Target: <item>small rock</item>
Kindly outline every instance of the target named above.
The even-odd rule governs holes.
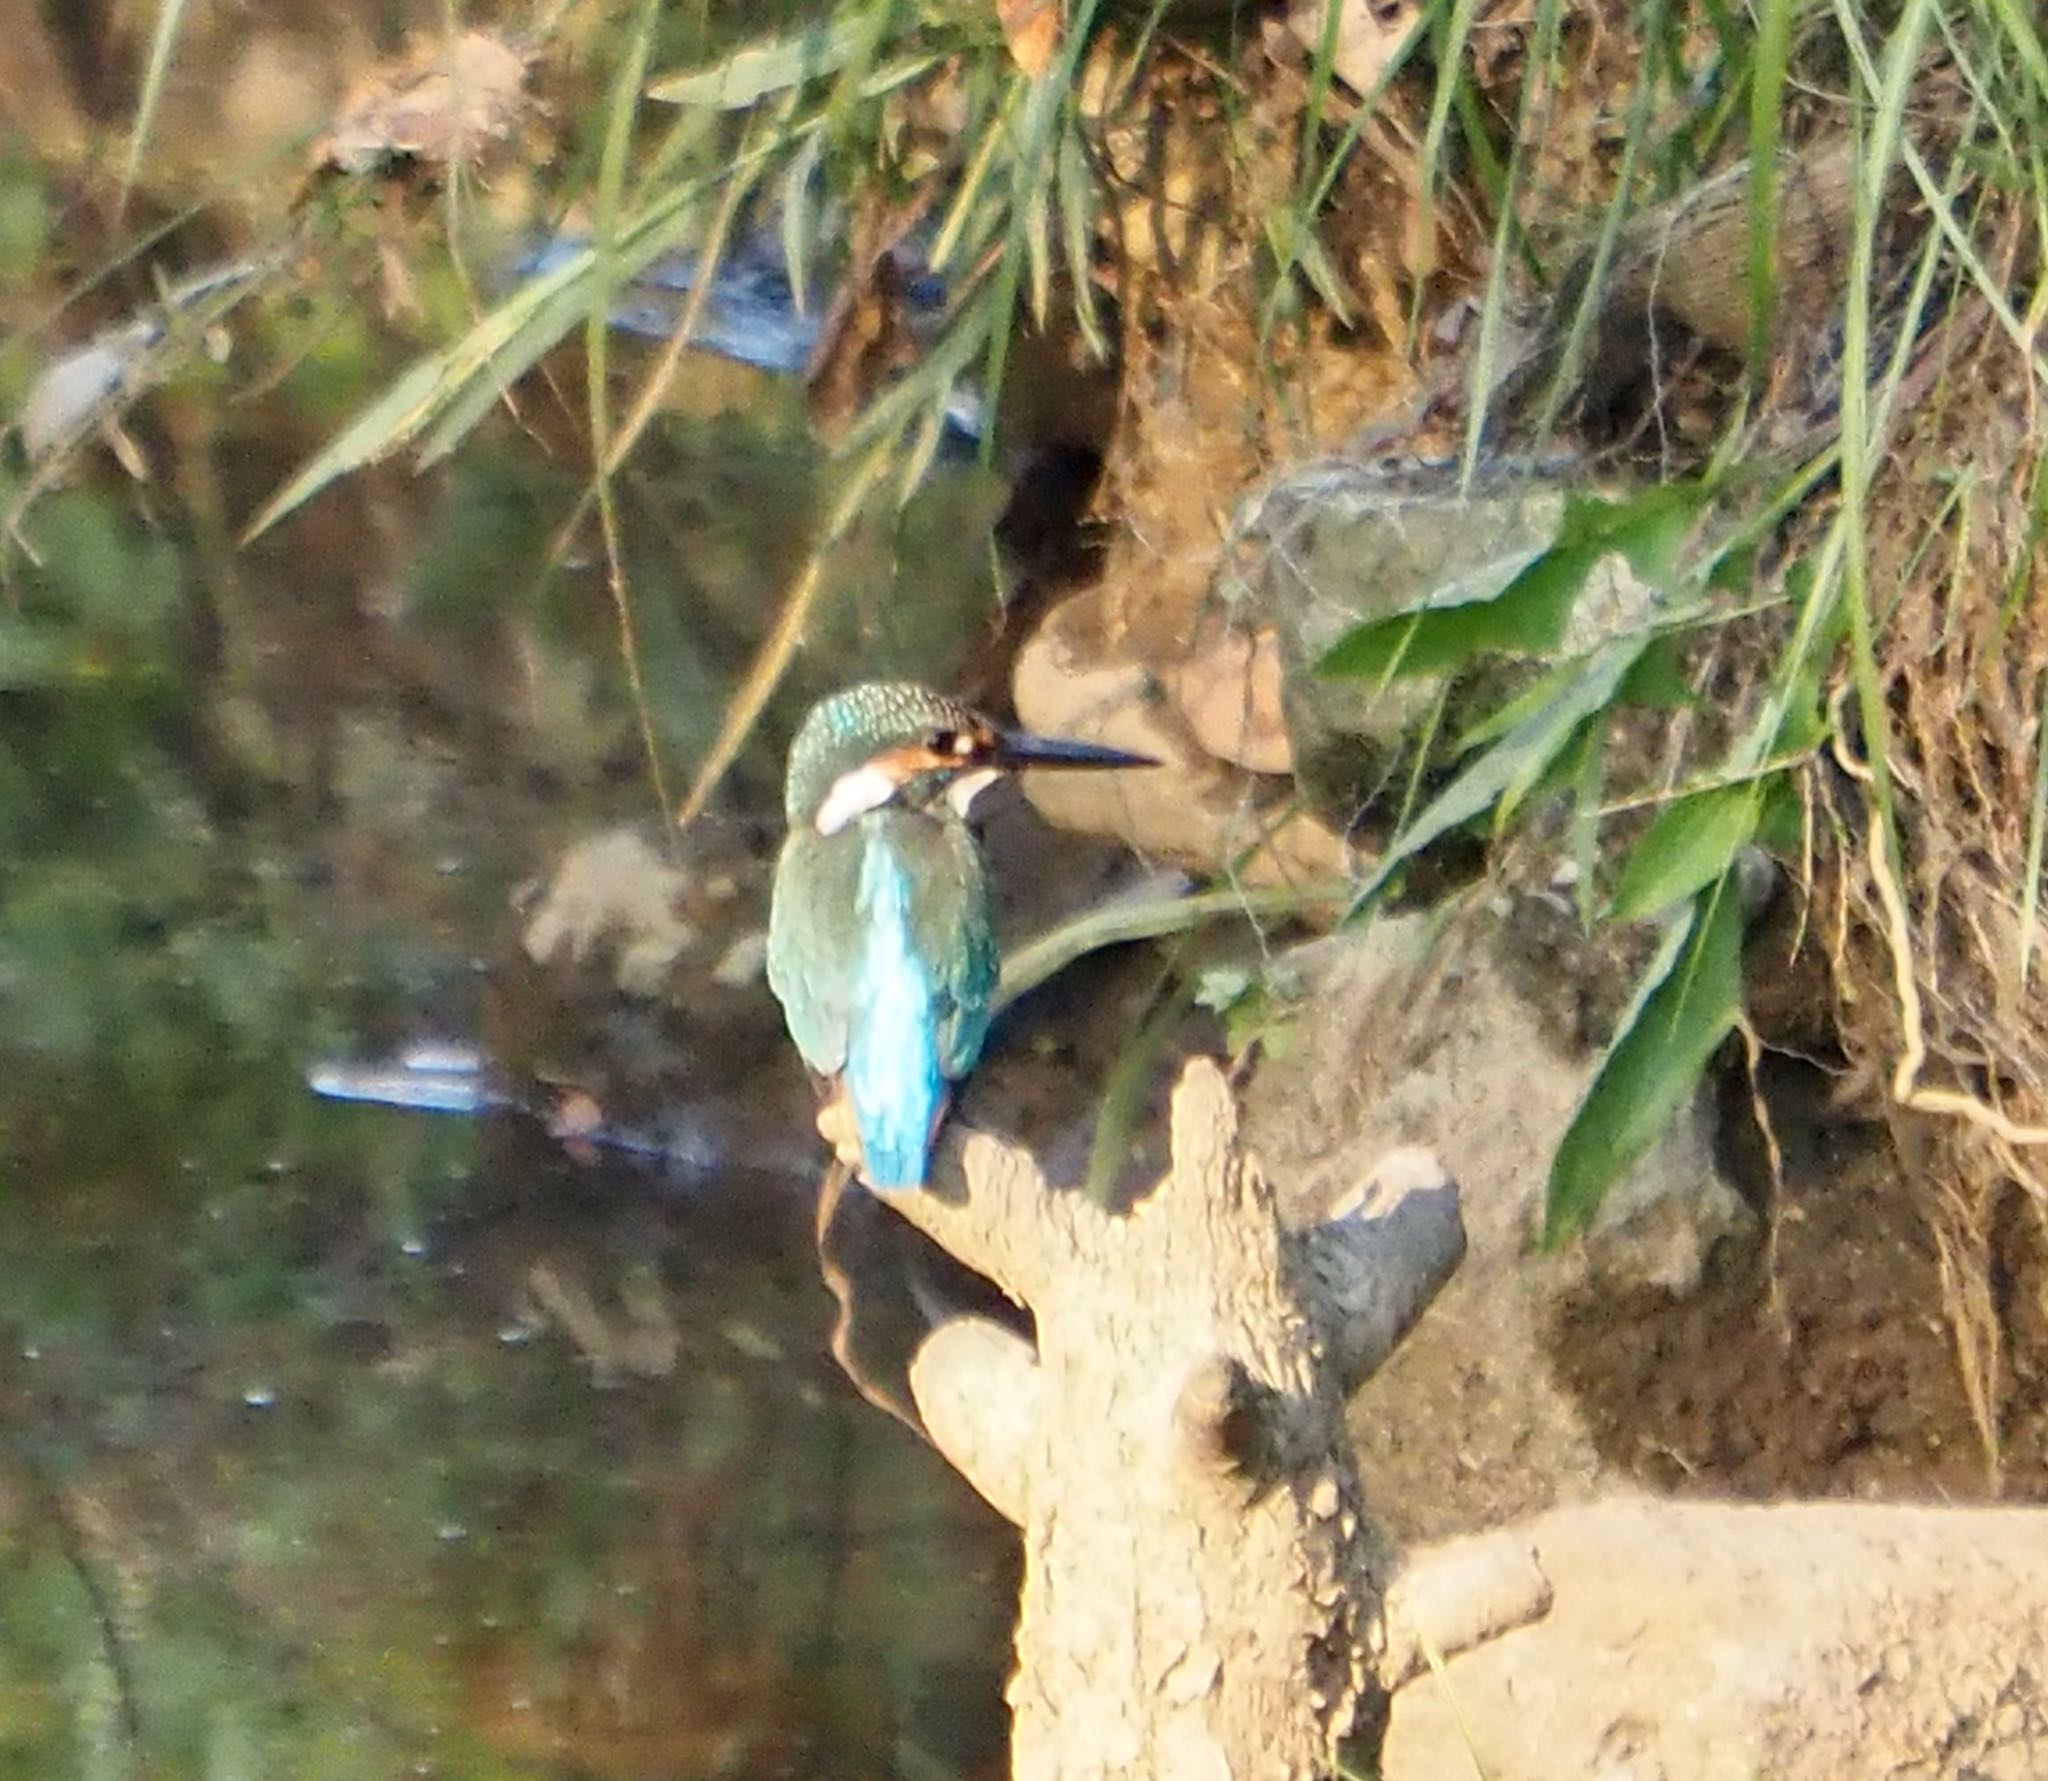
[[[110,339],[96,342],[51,362],[33,381],[17,419],[30,462],[37,462],[77,439],[114,412],[129,378],[157,337],[146,328],[128,329]]]
[[[1175,667],[1170,679],[1175,702],[1200,748],[1213,757],[1254,772],[1285,775],[1293,772],[1293,747],[1286,727],[1278,639],[1266,626],[1250,633],[1219,624],[1208,627],[1189,658]]]
[[[1331,65],[1337,77],[1361,97],[1371,96],[1412,27],[1419,8],[1409,0],[1297,0],[1291,0],[1286,13],[1286,27],[1312,56],[1320,53],[1329,30],[1328,15],[1333,6],[1338,13],[1332,47]]]
[[[1495,602],[1560,540],[1573,497],[1599,492],[1566,466],[1503,462],[1489,466],[1470,489],[1461,486],[1454,463],[1364,461],[1313,463],[1264,491],[1245,531],[1246,551],[1232,594],[1239,622],[1270,625],[1283,683],[1284,714],[1298,778],[1323,815],[1344,824],[1404,793],[1422,746],[1432,772],[1449,764],[1449,744],[1532,682],[1548,661],[1581,652],[1644,623],[1657,597],[1617,552],[1590,567],[1559,637],[1442,666],[1403,660],[1404,646],[1384,637],[1381,657],[1355,664],[1361,672],[1333,676],[1323,668],[1330,649],[1366,625],[1427,609],[1438,613]]]
[[[1019,720],[1029,728],[1144,753],[1161,762],[1158,768],[1113,772],[1025,774],[1024,792],[1045,820],[1065,829],[1117,839],[1144,853],[1204,872],[1232,871],[1241,881],[1255,884],[1341,877],[1350,868],[1349,852],[1341,839],[1314,819],[1296,813],[1282,818],[1260,804],[1257,784],[1200,749],[1176,707],[1146,666],[1091,636],[1096,611],[1086,596],[1058,607],[1018,652],[1012,691]]]
[[[523,934],[524,949],[537,964],[547,965],[566,951],[574,963],[583,964],[601,945],[615,948],[614,978],[627,994],[650,996],[661,988],[676,960],[695,940],[695,931],[677,915],[675,907],[687,888],[687,874],[662,859],[640,835],[631,830],[615,830],[579,843],[565,855]]]

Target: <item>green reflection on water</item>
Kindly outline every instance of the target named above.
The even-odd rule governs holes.
[[[579,1169],[516,1129],[317,1104],[301,1086],[308,1060],[373,1049],[417,1021],[475,1030],[480,956],[500,937],[509,885],[543,865],[550,840],[643,805],[607,612],[526,574],[567,478],[479,456],[431,511],[401,627],[422,666],[409,689],[372,676],[304,701],[267,694],[278,743],[261,764],[223,738],[224,677],[278,659],[278,637],[209,638],[228,624],[297,625],[278,679],[361,657],[363,616],[224,602],[170,525],[145,525],[121,493],[82,488],[37,504],[11,607],[0,608],[0,1777],[950,1775],[999,1764],[999,1679],[1011,1586],[1009,1540],[921,1447],[855,1403],[829,1367],[801,1182],[767,1205],[666,1194],[651,1176]],[[663,733],[680,749],[702,741],[712,688],[748,646],[743,600],[713,623],[700,577],[743,552],[723,502],[696,530],[697,555],[647,545],[636,567]],[[646,1306],[670,1334],[665,1365],[622,1364],[540,1307],[542,1277],[623,1335]],[[476,663],[544,662],[584,691],[546,727]],[[457,702],[426,740],[405,714],[426,688]],[[709,462],[717,437],[677,447],[676,475]]]

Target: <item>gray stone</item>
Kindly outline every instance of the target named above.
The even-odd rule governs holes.
[[[1329,649],[1361,624],[1403,611],[1493,600],[1557,541],[1570,495],[1582,491],[1566,465],[1496,464],[1460,490],[1457,464],[1335,460],[1304,466],[1267,490],[1240,524],[1237,564],[1221,591],[1241,622],[1271,624],[1279,645],[1286,719],[1301,782],[1323,817],[1345,826],[1383,797],[1401,795],[1430,715],[1447,688],[1444,673],[1334,680],[1319,670]],[[1643,621],[1654,595],[1617,556],[1597,564],[1580,594],[1558,656],[1575,653]],[[1539,673],[1544,658],[1476,662],[1456,671],[1436,738],[1438,748]]]

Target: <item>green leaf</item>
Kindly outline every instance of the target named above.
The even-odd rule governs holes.
[[[1619,553],[1638,577],[1655,585],[1669,580],[1683,539],[1711,496],[1704,482],[1659,484],[1618,502],[1578,496],[1568,502],[1555,539],[1518,556],[1512,554],[1432,591],[1423,602],[1354,627],[1324,654],[1317,671],[1331,678],[1394,677],[1444,671],[1484,653],[1539,656],[1563,644],[1575,602],[1590,572],[1608,555]]]
[[[1592,552],[1592,561],[1611,552],[1620,552],[1638,577],[1657,583],[1669,578],[1677,564],[1679,551],[1694,520],[1711,505],[1716,491],[1704,480],[1656,483],[1620,500],[1610,501],[1597,497],[1577,497],[1568,503],[1555,550]]]
[[[1572,665],[1575,674],[1554,695],[1461,772],[1393,841],[1352,904],[1359,908],[1378,894],[1401,864],[1446,833],[1467,823],[1505,799],[1511,804],[1533,784],[1576,736],[1582,724],[1609,709],[1619,684],[1643,647],[1644,638],[1636,636],[1617,640]]]
[[[1257,985],[1257,978],[1248,966],[1234,962],[1222,962],[1209,965],[1195,973],[1192,1001],[1194,1006],[1222,1016],[1252,994]]]
[[[1090,356],[1097,361],[1107,361],[1110,347],[1099,317],[1094,276],[1096,193],[1086,142],[1076,128],[1063,129],[1058,146],[1057,184],[1063,234],[1063,251],[1070,279],[1075,320]]]
[[[1021,238],[1026,258],[1026,284],[1032,324],[1041,331],[1046,327],[1050,312],[1053,274],[1052,225],[1056,194],[1050,184],[1040,183],[1022,202],[1018,213],[1022,221]]]
[[[1570,657],[1550,668],[1499,707],[1474,721],[1455,738],[1454,755],[1462,756],[1507,734],[1550,703],[1562,689],[1570,685],[1584,669],[1583,657]]]
[[[1600,859],[1601,801],[1606,778],[1608,729],[1588,725],[1574,785],[1568,829],[1569,855],[1573,870],[1573,900],[1582,928],[1591,933],[1599,916],[1596,905]]]
[[[1739,850],[1754,836],[1760,805],[1760,786],[1752,782],[1706,790],[1680,797],[1661,810],[1631,850],[1613,899],[1612,920],[1627,921],[1658,914],[1724,876]]]
[[[1527,612],[1519,600],[1505,604],[1533,569],[1557,547],[1552,543],[1505,555],[1433,589],[1424,602],[1361,623],[1335,642],[1317,664],[1317,672],[1329,678],[1377,678],[1442,671],[1489,649],[1523,651],[1541,646],[1541,615]]]
[[[898,0],[843,0],[831,9],[834,20],[850,27],[848,50],[840,59],[837,74],[823,112],[824,132],[836,141],[847,141],[854,112],[865,97],[865,90],[885,45],[897,28]]]
[[[1805,753],[1820,747],[1831,733],[1827,709],[1827,676],[1832,666],[1835,651],[1848,628],[1849,615],[1845,605],[1836,604],[1831,620],[1814,639],[1814,645],[1794,667],[1788,684],[1782,714],[1770,744],[1770,754],[1781,755]]]
[[[588,245],[516,290],[449,345],[412,365],[306,463],[260,511],[245,533],[245,542],[263,533],[333,481],[405,447],[426,433],[422,461],[430,463],[449,452],[497,402],[502,392],[587,314],[593,295],[607,278],[624,283],[687,232],[696,184],[672,190],[620,229],[606,256]]]
[[[82,677],[80,642],[75,632],[66,627],[0,613],[0,693],[43,689],[65,685]]]
[[[1761,768],[1772,757],[1817,746],[1828,735],[1824,706],[1825,687],[1838,646],[1848,630],[1849,618],[1840,600],[1839,552],[1825,546],[1819,562],[1795,564],[1785,579],[1788,602],[1797,616],[1792,635],[1778,651],[1772,691],[1730,761],[1738,770]]]
[[[809,312],[809,276],[821,231],[820,202],[817,177],[823,150],[823,135],[812,135],[800,146],[784,176],[782,188],[782,248],[794,306],[800,316]]]
[[[1754,838],[1759,846],[1784,857],[1797,857],[1806,844],[1806,808],[1791,774],[1779,771],[1766,780]]]
[[[1696,706],[1700,701],[1698,695],[1684,674],[1679,640],[1665,633],[1652,639],[1619,690],[1618,700],[1629,705],[1660,710],[1676,710]]]
[[[1546,1200],[1545,1247],[1555,1248],[1586,1223],[1627,1168],[1647,1151],[1696,1087],[1704,1067],[1737,1018],[1740,992],[1741,901],[1731,875],[1704,892],[1688,912],[1672,923],[1553,1159]]]
[[[1349,327],[1355,322],[1354,299],[1345,284],[1343,277],[1313,225],[1309,224],[1304,229],[1302,237],[1294,246],[1292,257],[1318,296],[1340,324]],[[1276,256],[1284,263],[1288,256],[1276,252]]]
[[[0,156],[0,282],[9,285],[37,276],[48,263],[52,221],[49,199],[40,168],[27,161]],[[6,393],[10,408],[24,391],[9,389]],[[10,346],[26,348],[29,338],[17,334]]]
[[[1522,805],[1533,797],[1539,800],[1558,793],[1568,793],[1573,807],[1577,809],[1579,789],[1597,772],[1603,772],[1605,724],[1595,721],[1582,721],[1570,732],[1561,748],[1549,760],[1529,759],[1503,789],[1494,812],[1495,832],[1511,821]]]
[[[865,12],[842,8],[829,19],[794,34],[754,41],[703,68],[666,76],[649,85],[648,96],[658,102],[733,110],[748,109],[767,96],[794,88],[841,69],[868,37],[869,19]]]

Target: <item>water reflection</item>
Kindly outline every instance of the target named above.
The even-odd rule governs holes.
[[[51,71],[32,113],[0,125],[0,412],[19,414],[41,370],[130,329],[186,277],[293,238],[302,247],[188,354],[167,356],[114,436],[78,417],[76,451],[0,458],[0,637],[0,1778],[966,1776],[1000,1773],[1014,1541],[926,1448],[860,1402],[826,1357],[831,1308],[813,1257],[807,1089],[744,950],[766,916],[762,867],[778,814],[774,749],[741,764],[726,808],[678,856],[677,950],[626,994],[615,952],[531,946],[535,881],[595,835],[658,832],[644,732],[676,774],[701,753],[832,498],[797,389],[698,363],[640,443],[615,489],[647,707],[635,706],[603,559],[562,536],[591,464],[580,359],[558,352],[431,477],[395,463],[345,478],[248,547],[241,532],[297,466],[475,301],[446,245],[456,210],[477,266],[494,264],[497,199],[560,214],[543,153],[450,206],[303,188],[290,132],[329,113],[384,31],[446,24],[441,6],[325,0],[281,23],[188,12],[144,179],[121,216],[89,147],[133,122],[103,40],[135,22],[98,5],[23,14],[20,55]],[[770,737],[824,688],[864,669],[956,683],[989,654],[995,474],[947,461],[909,504],[846,538]],[[667,1148],[658,1161],[576,1155],[512,1112],[461,1119],[321,1102],[304,1085],[320,1060],[380,1058],[423,1034],[476,1040],[521,1105],[582,1093]],[[1077,1075],[1068,1051],[1022,1056],[1026,1091]],[[685,9],[664,23],[663,64],[685,60],[705,26]],[[576,136],[578,58],[560,56],[567,91],[544,114]],[[618,342],[622,396],[660,351]],[[1039,890],[1084,898],[1092,886],[1052,865]]]
[[[520,948],[516,888],[580,836],[647,808],[611,636],[583,601],[516,582],[498,553],[539,531],[554,471],[485,459],[438,492],[399,485],[347,494],[421,542],[411,580],[381,608],[346,566],[303,556],[243,564],[223,583],[188,512],[139,513],[126,490],[83,487],[39,502],[0,641],[0,1776],[962,1776],[999,1772],[1013,1543],[989,1512],[905,1431],[861,1405],[824,1356],[830,1307],[812,1257],[803,1090],[757,983],[693,976],[682,1000],[619,995],[608,958],[533,960]],[[696,1120],[693,1169],[576,1159],[520,1118],[453,1119],[320,1103],[303,1086],[315,1059],[370,1055],[420,1031],[480,1035],[507,1068]],[[684,868],[707,899],[688,926],[706,968],[757,922],[761,826],[741,802]],[[675,658],[718,660],[719,611],[657,575]],[[705,721],[681,670],[660,680],[668,735]],[[492,574],[505,599],[464,604],[453,592]]]
[[[821,1306],[800,1203],[654,1198],[630,1171],[577,1168],[523,1133],[360,1113],[321,1114],[297,1135],[296,1156],[240,1185],[209,1182],[198,1165],[177,1181],[65,1183],[63,1203],[13,1194],[6,1246],[8,1532],[0,1553],[0,1773],[129,1773],[127,1721],[150,1774],[753,1775],[971,1774],[994,1745],[1010,1545],[988,1515],[899,1429],[863,1410],[820,1363]],[[117,1228],[75,1229],[78,1198],[124,1208]]]

